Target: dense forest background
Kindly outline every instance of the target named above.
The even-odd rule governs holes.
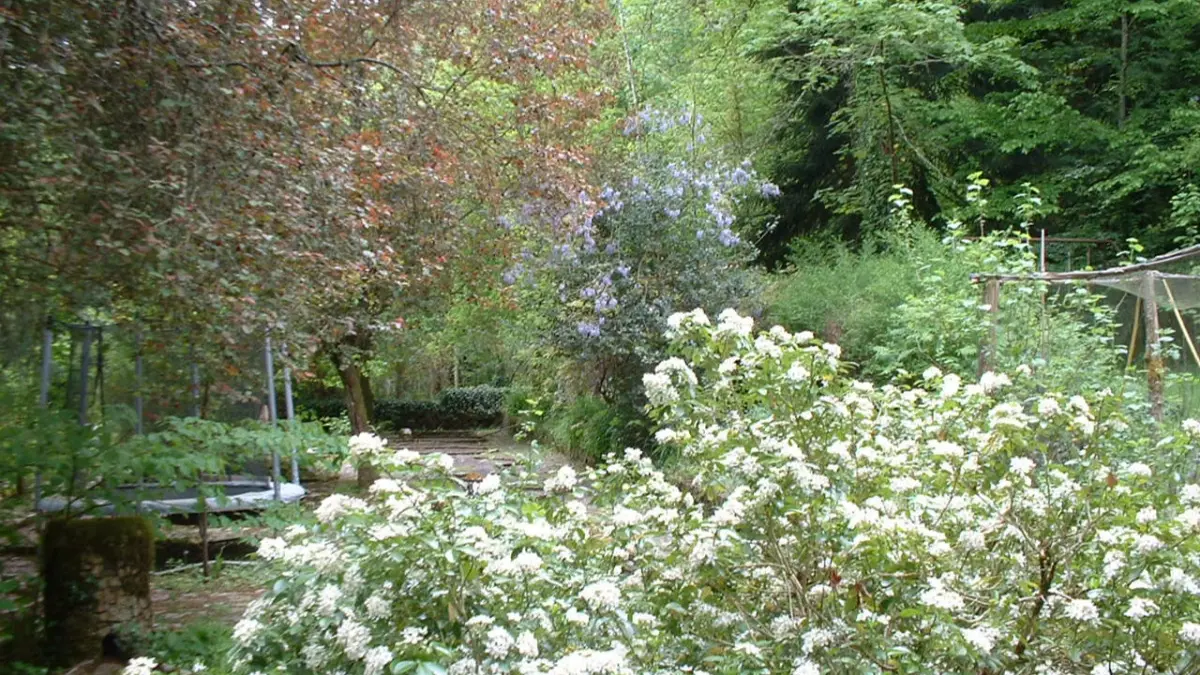
[[[885,193],[892,183],[912,186],[920,210],[933,219],[957,204],[966,176],[978,170],[998,185],[992,207],[1003,209],[1026,183],[1039,187],[1045,199],[1045,228],[1054,235],[1119,239],[1137,236],[1158,252],[1195,238],[1197,208],[1196,167],[1198,105],[1195,87],[1200,19],[1195,3],[1180,1],[1129,2],[1093,0],[1016,2],[845,3],[800,1],[791,8],[797,20],[774,52],[766,52],[786,82],[787,114],[775,131],[779,144],[772,166],[786,192],[780,227],[764,255],[772,259],[792,234],[828,228],[850,235],[877,226],[884,214]]]

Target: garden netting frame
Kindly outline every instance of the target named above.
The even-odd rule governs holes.
[[[1200,307],[1200,274],[1172,272],[1180,266],[1200,265],[1200,244],[1176,250],[1150,259],[1126,265],[1098,270],[1085,270],[1062,272],[1037,272],[1024,274],[978,273],[970,275],[972,281],[983,285],[983,303],[994,316],[999,310],[1001,288],[1004,283],[1037,281],[1058,285],[1074,285],[1082,283],[1110,288],[1134,296],[1136,300],[1127,366],[1131,365],[1137,342],[1140,324],[1144,323],[1144,348],[1147,361],[1147,380],[1153,417],[1161,422],[1164,412],[1163,374],[1165,369],[1160,331],[1160,310],[1167,308],[1174,317],[1194,362],[1200,367],[1200,355],[1182,311]],[[989,345],[980,348],[979,373],[990,370],[990,357],[995,351],[995,320]]]

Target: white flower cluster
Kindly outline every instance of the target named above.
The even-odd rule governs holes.
[[[148,657],[135,657],[129,661],[122,671],[122,675],[151,675],[159,665],[155,659]]]
[[[703,310],[698,308],[690,312],[673,314],[667,319],[668,329],[666,335],[669,338],[676,338],[685,330],[692,327],[705,327],[711,325],[710,320]]]
[[[387,441],[384,439],[370,432],[362,432],[351,437],[349,441],[349,448],[351,457],[358,461],[372,461],[378,459],[386,449]]]
[[[549,493],[560,492],[568,492],[574,489],[578,482],[575,470],[569,465],[564,465],[558,469],[555,475],[545,481],[543,486],[545,491]]]
[[[351,513],[367,511],[370,506],[362,499],[339,494],[333,494],[323,500],[316,510],[315,515],[320,522],[327,524],[332,523]]]
[[[608,581],[599,581],[588,585],[581,590],[580,597],[590,608],[596,611],[618,609],[620,602],[620,589],[614,584]]]
[[[659,364],[653,373],[648,373],[643,376],[643,385],[646,391],[646,395],[653,405],[667,405],[678,400],[681,395],[679,385],[683,384],[683,391],[688,391],[697,384],[696,376],[689,366],[679,358],[671,358]]]
[[[443,473],[440,459],[406,457],[363,498],[330,496],[317,510],[319,524],[263,540],[259,555],[280,565],[281,580],[233,631],[242,670],[382,675],[396,664],[438,663],[450,673],[590,674],[764,672],[810,675],[826,672],[935,672],[1126,673],[1170,669],[1200,649],[1200,486],[1177,481],[1190,473],[1200,422],[1172,432],[1144,419],[1144,408],[1110,393],[1092,396],[1042,389],[1029,371],[1012,376],[987,372],[976,382],[929,367],[914,385],[859,383],[844,376],[838,347],[778,328],[753,336],[753,321],[729,310],[714,322],[699,310],[670,317],[668,333],[688,355],[662,361],[643,381],[660,426],[655,437],[678,448],[682,459],[670,478],[635,448],[587,470],[563,466],[532,491],[533,475],[491,475],[466,490]],[[359,453],[384,458],[383,443],[359,438]]]

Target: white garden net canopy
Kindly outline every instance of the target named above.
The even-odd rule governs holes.
[[[1108,287],[1136,296],[1144,301],[1152,301],[1161,308],[1182,310],[1200,307],[1200,274],[1191,273],[1200,267],[1200,246],[1193,246],[1130,265],[1093,271],[1044,272],[1021,275],[1005,274],[973,274],[973,280],[984,282],[1039,281],[1060,284],[1084,283]]]
[[[1165,308],[1190,309],[1200,306],[1200,276],[1184,274],[1173,274],[1154,271],[1147,271],[1118,277],[1098,278],[1089,283],[1110,287],[1139,297],[1145,300],[1152,300],[1159,306]]]

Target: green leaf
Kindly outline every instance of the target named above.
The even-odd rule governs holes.
[[[447,668],[436,662],[421,662],[417,671],[419,675],[447,675]]]

